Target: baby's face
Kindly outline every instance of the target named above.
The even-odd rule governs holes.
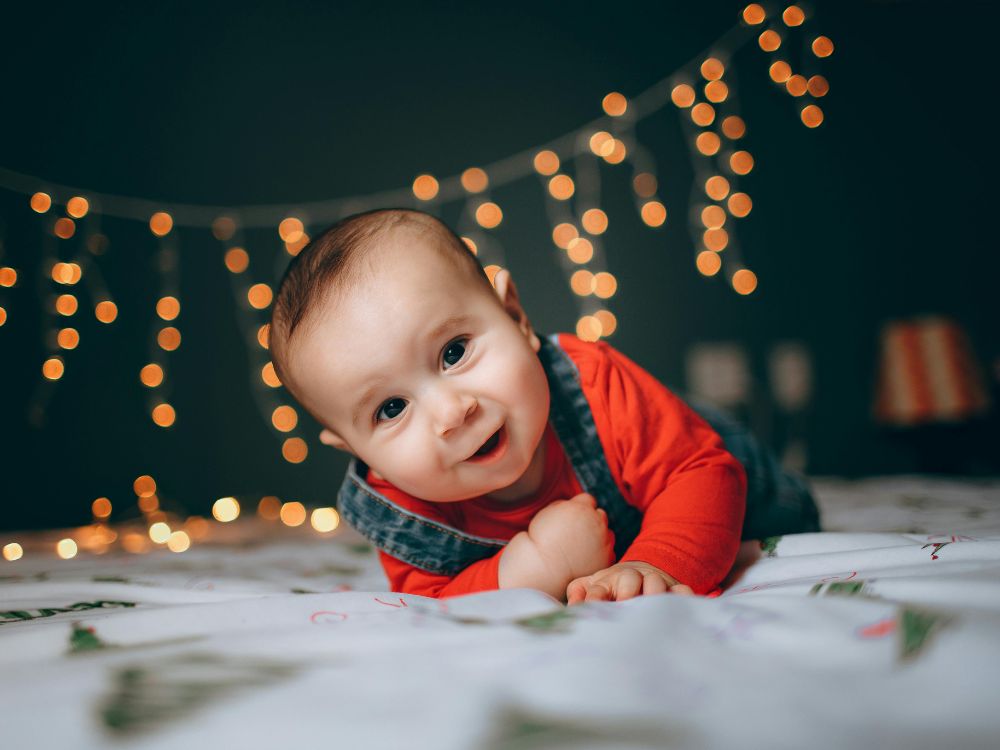
[[[477,284],[429,243],[442,241],[430,233],[404,227],[393,230],[370,254],[373,270],[342,296],[311,315],[293,341],[288,366],[303,398],[326,426],[324,442],[349,450],[395,486],[416,497],[435,502],[450,502],[497,492],[507,499],[532,492],[525,476],[538,474],[540,443],[548,417],[549,395],[545,374],[536,353],[538,344],[525,320],[519,325],[485,285]]]

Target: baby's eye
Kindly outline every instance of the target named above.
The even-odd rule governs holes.
[[[452,366],[458,363],[464,357],[467,339],[458,339],[448,344],[445,348],[442,357],[446,367]]]
[[[402,399],[398,398],[393,398],[388,400],[381,405],[376,413],[376,421],[380,422],[384,419],[391,420],[398,416],[406,406],[406,402]]]

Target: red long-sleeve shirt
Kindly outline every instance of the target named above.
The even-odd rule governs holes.
[[[724,448],[720,437],[691,409],[651,375],[605,342],[588,343],[570,334],[559,334],[559,344],[579,369],[582,389],[591,409],[611,474],[625,500],[642,511],[643,520],[637,537],[619,561],[641,561],[654,565],[701,594],[712,592],[733,565],[739,544],[745,509],[746,482],[744,468]],[[550,502],[583,492],[551,424],[545,429],[546,455],[543,484],[533,498],[513,506],[484,496],[454,503],[430,503],[408,495],[384,480],[368,476],[367,481],[375,489],[407,509],[475,535],[508,540],[526,528],[535,513]],[[380,551],[379,556],[393,591],[441,598],[497,588],[500,553],[472,564],[454,576],[431,574]]]

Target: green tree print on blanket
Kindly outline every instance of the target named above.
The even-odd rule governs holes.
[[[760,541],[760,546],[762,551],[766,557],[777,557],[776,553],[777,547],[783,536],[774,536],[768,537]]]
[[[143,733],[170,722],[184,719],[222,698],[290,678],[299,668],[293,664],[199,653],[187,653],[125,666],[112,672],[110,691],[96,708],[100,722],[110,734],[122,737]]]

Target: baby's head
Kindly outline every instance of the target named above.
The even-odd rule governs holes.
[[[409,494],[432,502],[451,502],[486,494],[509,500],[530,493],[540,470],[541,439],[548,418],[549,394],[544,370],[537,355],[540,344],[524,311],[508,270],[498,271],[492,285],[466,244],[438,219],[418,211],[385,208],[344,218],[315,238],[290,264],[274,300],[269,344],[277,373],[288,390],[322,424],[321,442],[357,456],[375,472]]]

